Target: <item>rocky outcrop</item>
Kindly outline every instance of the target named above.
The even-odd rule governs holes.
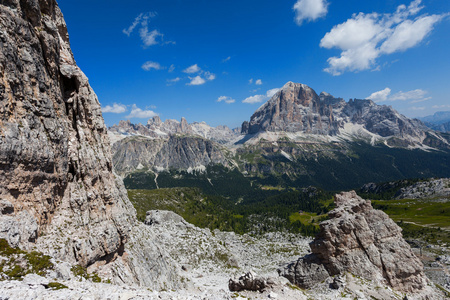
[[[396,199],[421,199],[443,197],[450,197],[450,178],[442,178],[440,179],[433,179],[426,181],[420,181],[416,183],[406,187],[401,188],[395,196]]]
[[[331,276],[348,272],[366,279],[383,282],[397,290],[407,292],[417,292],[423,290],[427,284],[427,280],[424,274],[422,262],[416,257],[402,237],[401,230],[384,212],[373,209],[369,201],[363,200],[354,191],[350,192],[344,192],[335,196],[336,208],[329,213],[329,220],[325,221],[320,224],[321,231],[314,241],[310,243],[312,254],[301,259],[278,272],[301,287],[309,288],[315,283],[320,282],[325,276],[324,269]]]
[[[76,64],[70,48],[68,33],[62,14],[55,0],[11,0],[0,2],[0,238],[6,238],[9,244],[29,250],[36,248],[57,259],[90,267],[97,265],[103,266],[122,261],[123,277],[130,283],[148,283],[168,273],[164,260],[155,246],[148,242],[147,264],[141,264],[150,268],[143,273],[133,265],[133,252],[127,252],[127,242],[134,237],[130,230],[136,225],[135,211],[128,199],[122,181],[114,176],[109,141],[99,102],[86,77]],[[153,262],[153,270],[148,266]]]
[[[195,136],[178,136],[174,135],[167,139],[150,139],[143,137],[130,137],[116,142],[113,146],[114,155],[113,160],[115,168],[120,175],[124,175],[133,171],[145,168],[147,169],[162,170],[175,169],[186,170],[190,168],[206,167],[211,164],[220,164],[229,167],[233,164],[226,157],[224,148],[210,140]]]
[[[250,121],[242,123],[242,134],[254,134],[262,131],[271,132],[300,132],[309,134],[334,136],[343,133],[346,127],[353,125],[360,125],[371,133],[384,137],[395,137],[404,139],[406,146],[414,142],[421,143],[425,140],[428,129],[421,121],[410,119],[400,114],[390,106],[378,105],[370,100],[364,100],[352,99],[348,102],[324,92],[319,95],[311,88],[303,84],[288,82],[283,88],[253,114]]]
[[[267,288],[274,284],[273,279],[267,279],[259,276],[253,272],[250,271],[242,275],[238,278],[233,278],[229,280],[229,290],[238,292],[245,290],[254,291],[258,291],[262,292]]]

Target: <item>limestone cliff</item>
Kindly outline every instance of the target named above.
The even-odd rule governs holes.
[[[76,64],[70,48],[67,27],[55,0],[7,0],[0,3],[0,238],[6,238],[11,245],[27,249],[36,248],[58,259],[87,266],[100,266],[109,263],[117,263],[113,276],[120,273],[127,278],[113,281],[133,283],[150,283],[163,273],[164,262],[157,248],[149,242],[144,246],[150,259],[141,258],[127,248],[126,242],[137,238],[131,234],[131,228],[136,226],[135,211],[128,199],[122,182],[114,176],[109,141],[99,102],[86,77]],[[150,268],[147,264],[153,264],[153,274],[138,269]],[[135,257],[134,262],[130,262],[129,256]],[[126,253],[129,260],[122,258]]]

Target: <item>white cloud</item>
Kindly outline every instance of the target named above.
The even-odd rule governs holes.
[[[276,88],[269,90],[266,92],[266,96],[269,98],[271,98],[281,89],[279,88]]]
[[[367,99],[374,100],[372,101],[379,102],[386,101],[391,92],[391,89],[387,87],[387,88],[384,89],[380,91],[372,93],[369,97],[365,98]]]
[[[217,102],[222,102],[222,101],[228,104],[230,104],[235,103],[235,99],[230,98],[232,97],[224,96],[220,96],[217,100]]]
[[[411,104],[423,102],[432,99],[432,97],[424,98],[428,93],[427,91],[420,89],[413,90],[405,92],[401,91],[391,95],[391,89],[388,87],[380,91],[372,93],[369,97],[365,99],[370,99],[376,102],[391,101],[410,101]]]
[[[152,69],[159,70],[163,69],[165,67],[162,67],[159,63],[150,61],[146,61],[142,66],[142,69],[146,71],[148,71]]]
[[[118,114],[123,113],[127,111],[127,109],[125,105],[121,104],[114,103],[112,106],[108,105],[104,107],[102,107],[102,112],[105,113],[114,113]]]
[[[432,97],[428,97],[426,98],[414,100],[413,99],[410,103],[412,104],[424,102],[429,100],[433,98]]]
[[[258,85],[262,85],[263,84],[261,79],[259,79],[255,81],[255,84]]]
[[[242,102],[245,103],[251,104],[263,102],[268,100],[274,96],[280,89],[281,88],[275,88],[267,91],[265,95],[257,95],[251,96],[243,100]]]
[[[404,51],[415,46],[419,43],[432,31],[434,24],[435,24],[442,19],[442,16],[436,15],[430,15],[432,16],[427,16],[417,19],[416,21],[406,20],[397,26],[394,31],[392,35],[382,44],[380,50],[384,53],[390,54],[395,52]]]
[[[391,101],[395,101],[399,100],[401,101],[414,100],[423,99],[427,93],[428,92],[420,89],[415,89],[417,90],[412,90],[407,92],[403,92],[401,91],[391,96],[389,100]]]
[[[223,62],[223,63],[228,61],[231,60],[231,56],[229,56],[221,61]]]
[[[151,110],[143,110],[139,108],[138,108],[136,104],[133,104],[132,107],[130,114],[125,118],[130,119],[137,118],[146,119],[151,118],[155,116],[157,116],[157,114]]]
[[[216,75],[207,71],[208,72],[204,72],[204,74],[203,74],[208,81],[211,81],[216,79]]]
[[[200,72],[201,70],[201,68],[196,64],[193,65],[189,67],[182,71],[185,73],[191,74]]]
[[[250,104],[259,103],[264,101],[268,98],[264,95],[255,95],[247,98],[242,101],[244,103],[248,103]]]
[[[178,77],[171,79],[167,79],[167,82],[174,83],[179,81],[182,79],[179,77]]]
[[[414,17],[423,7],[420,6],[422,0],[415,0],[407,7],[401,4],[393,14],[364,13],[354,14],[351,18],[344,22],[333,27],[322,39],[320,43],[320,47],[328,49],[336,48],[342,51],[340,56],[331,57],[327,60],[329,65],[324,71],[336,76],[348,71],[355,72],[370,69],[377,70],[376,60],[381,56],[397,52],[404,51],[417,45],[424,40],[427,35],[433,30],[433,26],[443,18],[443,15],[423,15]]]
[[[295,20],[298,25],[302,25],[303,21],[314,21],[319,18],[323,17],[327,14],[328,2],[325,0],[298,0],[295,4],[293,8],[295,12]]]
[[[253,83],[253,79],[252,77],[249,81],[249,84],[252,84]]]
[[[168,72],[170,73],[174,71],[175,70],[175,66],[176,65],[172,64],[171,65],[169,68]]]
[[[192,81],[186,85],[202,85],[206,83],[206,80],[200,76],[195,76],[197,77],[190,77],[188,78]]]
[[[131,25],[127,28],[122,30],[123,33],[129,37],[138,26],[140,27],[139,34],[143,43],[145,47],[147,47],[158,44],[175,44],[175,42],[171,41],[164,42],[164,34],[157,30],[156,29],[152,30],[149,29],[149,22],[151,18],[152,18],[158,15],[154,12],[148,12],[146,13],[142,13],[137,16]]]
[[[138,25],[143,23],[144,24],[148,24],[148,19],[151,18],[155,17],[157,14],[154,12],[149,12],[145,13],[142,13],[137,16],[133,22],[127,29],[123,29],[123,31],[122,32],[128,36],[132,35],[131,34]]]
[[[414,107],[410,107],[409,110],[417,111],[421,111],[426,109],[426,107],[420,107],[412,106]]]
[[[434,109],[445,109],[450,108],[450,105],[435,105],[431,107]]]
[[[147,27],[140,29],[140,36],[143,42],[146,47],[158,44],[161,42],[156,40],[159,38],[157,37],[163,37],[163,34],[162,34],[157,30],[156,29],[149,32]]]

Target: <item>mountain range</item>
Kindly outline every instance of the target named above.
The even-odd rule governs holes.
[[[249,121],[243,121],[241,128],[231,129],[225,126],[210,127],[205,122],[188,124],[187,119],[161,121],[159,117],[152,118],[144,125],[123,121],[109,128],[109,135],[113,145],[113,160],[117,172],[125,177],[134,172],[146,172],[151,176],[164,172],[189,171],[205,171],[209,165],[219,165],[230,170],[236,169],[244,176],[261,185],[302,187],[313,185],[329,189],[354,188],[372,181],[396,180],[405,178],[431,176],[448,176],[450,172],[449,162],[450,138],[448,134],[431,130],[421,120],[406,118],[390,106],[379,105],[370,100],[351,99],[347,101],[324,92],[318,95],[313,89],[304,84],[288,82],[269,100],[254,112]]]

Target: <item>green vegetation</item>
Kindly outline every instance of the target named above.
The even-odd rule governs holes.
[[[65,285],[57,282],[51,282],[45,287],[47,288],[55,290],[59,290],[69,288]]]
[[[85,278],[86,280],[90,280],[97,283],[101,282],[101,278],[96,273],[88,274],[87,269],[84,267],[80,265],[75,265],[71,267],[71,270],[72,272],[75,276]]]
[[[17,280],[21,280],[25,275],[33,273],[42,276],[44,276],[47,271],[53,269],[54,264],[50,261],[51,257],[35,251],[29,252],[16,248],[12,248],[5,239],[0,239],[0,256],[6,257],[6,260],[0,261],[0,273],[11,279]]]
[[[430,199],[419,199],[415,200],[404,199],[400,200],[394,200],[384,201],[382,200],[372,201],[373,207],[384,211],[395,221],[400,221],[413,223],[424,226],[435,227],[441,227],[444,229],[450,229],[450,201],[442,201]]]
[[[173,211],[181,216],[191,223],[197,226],[240,233],[251,232],[258,225],[258,232],[262,233],[267,231],[286,230],[307,235],[315,235],[318,231],[317,221],[323,220],[323,216],[314,218],[314,221],[309,220],[291,219],[292,214],[301,210],[319,215],[327,213],[333,206],[331,194],[318,189],[312,188],[280,193],[274,196],[272,191],[259,191],[251,197],[241,197],[237,199],[214,195],[204,195],[200,189],[194,188],[172,188],[170,189],[146,190],[128,190],[128,196],[137,210],[138,218],[143,221],[148,210],[160,209]],[[259,196],[264,200],[258,201]]]

